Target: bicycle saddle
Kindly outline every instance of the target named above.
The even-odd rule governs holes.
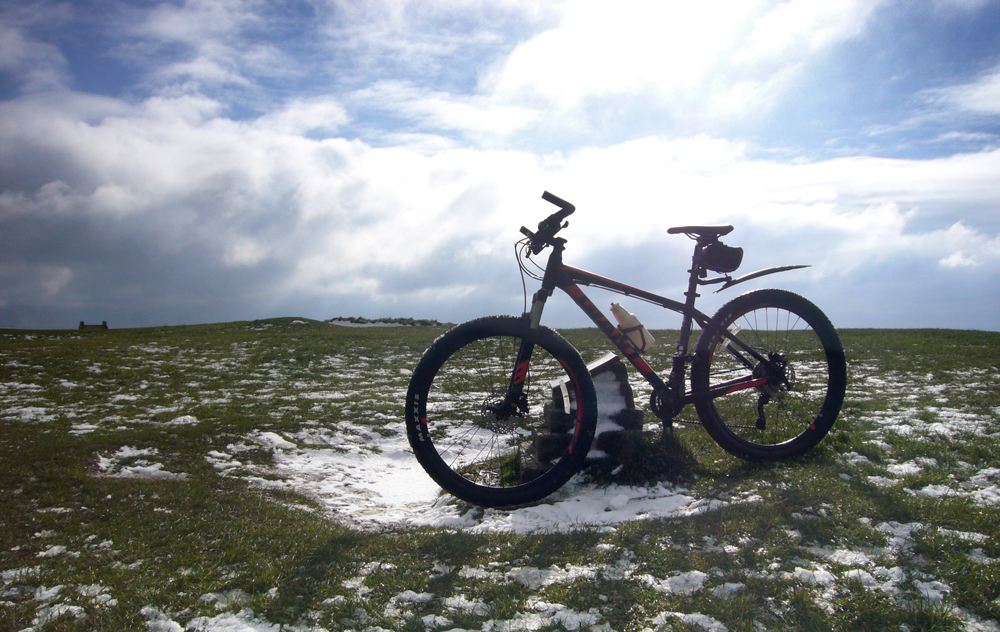
[[[673,227],[668,229],[668,234],[680,234],[695,235],[702,237],[717,238],[728,234],[735,229],[731,224],[724,226],[689,226]]]

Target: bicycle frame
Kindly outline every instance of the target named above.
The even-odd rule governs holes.
[[[657,413],[666,424],[688,404],[702,398],[713,399],[738,391],[765,385],[770,377],[754,377],[753,370],[758,364],[773,365],[772,361],[717,324],[708,316],[695,308],[698,286],[726,282],[727,286],[788,268],[775,268],[734,280],[728,278],[704,279],[702,269],[697,264],[702,246],[696,246],[685,303],[677,301],[562,263],[565,240],[556,239],[543,275],[541,288],[534,294],[530,312],[525,314],[532,328],[538,328],[545,303],[556,287],[565,292],[615,345],[653,388],[654,397],[661,395],[666,407]],[[606,290],[648,302],[683,315],[681,331],[668,382],[664,381],[649,365],[623,333],[613,325],[580,288],[580,284]],[[696,394],[685,390],[684,381],[688,364],[696,359],[689,354],[689,339],[695,322],[705,331],[717,331],[731,343],[725,346],[747,369],[747,375],[715,385],[708,392]],[[520,397],[521,389],[534,346],[525,341],[519,351],[506,402],[508,406],[515,406]]]
[[[679,416],[692,405],[709,436],[729,454],[748,461],[771,461],[799,456],[819,443],[835,423],[846,394],[847,367],[843,346],[832,323],[818,307],[798,294],[780,289],[755,289],[726,302],[710,316],[695,307],[703,285],[723,289],[768,275],[807,266],[773,267],[731,278],[743,261],[743,250],[720,241],[735,229],[730,225],[691,225],[666,228],[666,235],[683,235],[695,241],[686,292],[676,300],[563,263],[567,241],[557,236],[576,207],[545,191],[543,199],[559,207],[532,230],[522,226],[514,250],[527,297],[528,278],[540,283],[521,317],[501,315],[476,318],[453,328],[431,344],[414,370],[406,396],[407,439],[423,469],[447,491],[468,502],[493,507],[533,504],[559,488],[584,466],[592,443],[626,466],[643,454],[614,448],[646,441],[650,418],[628,387],[622,383],[624,402],[607,388],[573,345],[541,322],[546,303],[557,289],[565,292],[652,387],[643,387],[650,411],[662,424],[665,438],[675,423],[695,423],[691,415]],[[649,341],[643,329],[613,303],[611,310],[625,325],[609,319],[584,292],[585,286],[631,297],[680,315],[681,327],[675,350],[665,343],[657,354],[640,355]],[[621,419],[605,409],[611,403],[636,408]],[[618,432],[605,419],[620,420]],[[642,422],[642,429],[632,429],[629,421]],[[661,365],[659,375],[649,363]]]

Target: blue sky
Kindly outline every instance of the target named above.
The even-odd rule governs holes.
[[[512,247],[522,223],[532,226],[552,209],[539,198],[544,189],[575,202],[567,261],[672,297],[682,292],[690,242],[665,232],[673,224],[730,223],[737,227],[727,241],[746,249],[743,270],[803,262],[813,267],[756,282],[790,288],[811,298],[843,327],[1000,327],[1000,2],[977,0],[743,0],[727,2],[535,2],[526,0],[366,1],[8,2],[0,8],[0,327],[72,327],[81,320],[140,326],[295,316],[411,316],[456,322],[485,313],[520,313],[523,299]],[[551,302],[547,321],[564,327],[588,324],[565,299]],[[627,305],[652,327],[677,326],[676,317],[641,304]],[[706,296],[701,307],[710,313],[736,289]],[[599,306],[614,299],[594,292]]]

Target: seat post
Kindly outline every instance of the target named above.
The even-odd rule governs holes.
[[[699,276],[703,273],[701,262],[701,255],[702,245],[700,240],[696,240],[696,244],[692,258],[692,264],[689,273],[689,282],[688,289],[685,293],[685,311],[683,315],[680,336],[678,342],[677,351],[679,355],[687,355],[688,341],[691,333],[693,317],[692,316],[696,300],[700,296],[697,292]]]

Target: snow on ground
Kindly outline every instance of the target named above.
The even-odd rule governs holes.
[[[444,495],[412,456],[400,418],[369,414],[372,383],[379,383],[379,398],[403,401],[402,375],[367,370],[368,357],[326,357],[324,365],[339,391],[318,381],[295,383],[296,399],[315,403],[316,421],[305,421],[298,431],[255,431],[221,449],[206,451],[205,458],[223,474],[250,479],[254,484],[295,490],[320,502],[334,518],[362,528],[429,526],[476,532],[538,533],[581,529],[610,530],[626,522],[663,517],[680,517],[714,510],[735,502],[760,502],[752,492],[737,500],[700,499],[688,489],[663,483],[646,487],[592,486],[576,478],[540,504],[511,510],[481,509]],[[906,375],[880,371],[877,366],[854,365],[848,398],[861,403],[887,392],[904,394],[856,423],[872,424],[869,443],[884,453],[880,463],[855,452],[841,456],[848,476],[882,487],[898,487],[917,498],[967,498],[978,505],[1000,506],[1000,469],[983,464],[941,464],[931,457],[897,458],[896,439],[956,442],[996,433],[1000,409],[983,415],[962,407],[962,393],[998,388],[998,375],[983,373],[962,376]],[[761,568],[758,578],[797,582],[823,596],[850,581],[887,595],[918,594],[929,601],[948,602],[952,588],[929,572],[905,567],[900,560],[912,548],[915,535],[932,531],[949,540],[974,564],[1000,564],[983,552],[993,535],[941,528],[933,524],[884,522],[870,526],[885,539],[883,546],[826,550],[802,543],[802,558],[789,568]],[[275,402],[286,379],[277,363],[224,392],[193,380],[190,395],[146,409],[146,417],[130,419],[125,411],[142,405],[142,389],[112,395],[97,415],[81,406],[64,408],[60,414],[73,420],[69,432],[82,435],[144,423],[171,428],[200,423],[189,411],[193,405],[240,399]],[[709,568],[664,576],[633,575],[634,565],[624,550],[618,563],[603,566],[465,567],[440,571],[493,582],[519,582],[529,589],[581,580],[634,580],[667,595],[691,595],[708,591],[720,599],[740,594],[745,585],[717,580]],[[405,611],[408,604],[435,599],[454,611],[472,612],[484,619],[482,630],[534,630],[554,626],[598,632],[608,628],[597,611],[579,611],[533,597],[523,604],[523,611],[509,619],[492,619],[488,604],[475,600],[473,594],[435,595],[407,591],[395,596],[386,607]],[[142,611],[150,631],[271,632],[279,629],[309,631],[317,628],[273,625],[243,608],[243,595],[205,595],[201,598],[225,613],[187,620],[150,606]],[[31,598],[38,604],[32,630],[56,619],[81,615],[80,603],[111,605],[115,599],[105,587],[93,586],[37,586]],[[187,474],[167,470],[157,449],[124,443],[115,450],[97,456],[97,475],[162,479],[165,485]],[[0,383],[0,416],[25,423],[46,423],[55,417],[56,407],[39,386],[12,378]],[[647,624],[660,627],[675,622],[710,630],[726,630],[722,623],[701,613],[652,612]],[[38,564],[81,554],[39,532]],[[222,371],[239,361],[241,348],[235,346],[229,359],[184,357],[207,372]],[[168,362],[177,349],[151,344],[135,348],[146,363]],[[41,574],[38,566],[2,571],[0,590]],[[262,449],[273,452],[273,464],[264,467],[240,456],[245,452]],[[1000,630],[998,624],[960,613],[969,630]],[[344,589],[363,595],[369,576],[363,573],[345,583]],[[441,614],[422,622],[425,628],[449,630],[451,622]],[[322,411],[335,407],[342,413],[336,423],[322,422]],[[794,543],[803,539],[794,523],[783,530]],[[814,517],[806,507],[792,517],[803,523]],[[946,467],[949,473],[930,482],[923,478]],[[113,543],[93,541],[86,548],[108,548]],[[707,540],[704,548],[734,546]],[[107,368],[94,364],[91,372],[98,377]],[[60,389],[85,388],[63,380]]]
[[[124,446],[110,456],[99,455],[97,465],[97,469],[105,476],[120,478],[175,479],[186,479],[187,473],[173,473],[165,470],[162,463],[151,461],[142,457],[149,457],[158,455],[159,451],[155,448],[137,449],[130,446]]]
[[[240,472],[239,453],[253,445],[273,450],[274,466],[258,474],[258,483],[292,488],[320,501],[334,514],[361,526],[432,526],[479,532],[535,533],[581,529],[611,530],[625,522],[662,517],[678,517],[713,510],[733,502],[756,502],[760,497],[749,493],[741,500],[722,501],[698,498],[687,489],[667,484],[644,487],[591,486],[575,478],[548,499],[533,506],[510,510],[478,509],[442,493],[415,461],[402,432],[394,434],[348,423],[334,429],[308,428],[297,433],[258,433],[206,457],[223,471]],[[925,498],[963,496],[983,505],[1000,505],[1000,469],[963,464],[946,482],[918,485],[908,483],[942,467],[934,458],[894,459],[893,436],[962,441],[996,429],[996,415],[985,417],[950,407],[932,376],[886,376],[874,371],[854,381],[851,396],[862,399],[879,390],[879,381],[889,379],[910,394],[890,410],[871,415],[877,429],[869,442],[885,451],[885,461],[878,464],[855,452],[841,457],[851,473],[880,486],[902,486],[908,493]],[[1000,564],[984,554],[982,547],[990,535],[939,528],[929,524],[884,522],[869,525],[886,539],[884,545],[861,549],[805,547],[803,557],[792,570],[761,569],[759,577],[800,583],[823,599],[833,597],[846,582],[857,582],[869,590],[901,598],[913,594],[933,602],[947,602],[953,588],[932,574],[900,565],[900,559],[910,554],[917,533],[932,529],[967,550],[966,557],[977,564]],[[712,581],[709,568],[659,577],[631,573],[636,567],[625,554],[617,565],[537,568],[462,567],[459,576],[495,582],[520,582],[533,591],[550,584],[597,578],[637,581],[665,594],[686,596],[708,590],[717,598],[730,598],[746,588],[742,583]],[[481,630],[535,630],[550,626],[599,632],[608,628],[597,610],[583,612],[535,599],[511,620],[485,620]],[[270,631],[276,628],[243,612],[199,620],[195,629],[217,632],[225,630]],[[649,617],[648,625],[669,627],[671,622],[719,632],[728,628],[705,614],[666,611]],[[416,599],[441,599],[489,617],[489,606],[460,596],[438,597],[414,593],[397,595],[392,608]],[[955,608],[968,630],[1000,631],[1000,625]],[[449,629],[450,620],[436,615],[423,623],[427,629]],[[352,590],[365,591],[365,574],[348,581]],[[919,406],[918,399],[929,394],[939,399],[931,409]],[[797,543],[803,537],[794,528],[787,528],[787,536]],[[805,522],[815,517],[806,511],[795,519]],[[708,537],[706,547],[727,548]],[[980,382],[965,388],[993,388]]]
[[[264,446],[273,451],[275,466],[258,470],[250,479],[264,486],[289,488],[320,501],[337,517],[348,518],[360,526],[431,526],[482,532],[535,533],[611,526],[633,520],[689,515],[721,507],[728,503],[695,499],[683,488],[663,483],[646,487],[613,486],[601,487],[582,485],[577,477],[540,504],[510,510],[484,509],[460,502],[442,492],[437,485],[420,467],[402,434],[385,437],[359,426],[341,423],[335,431],[317,429],[299,433],[259,433],[249,436],[246,443],[229,445],[226,452],[213,451],[205,457],[221,471],[235,473],[248,467],[239,460],[239,454],[253,445]],[[297,443],[322,443],[323,447],[297,447]]]
[[[386,429],[379,430],[348,422],[339,422],[334,426],[308,425],[298,432],[255,432],[242,443],[230,444],[225,451],[213,451],[205,456],[219,470],[240,476],[249,470],[252,481],[264,486],[289,488],[319,501],[339,519],[347,519],[362,527],[393,526],[438,527],[483,532],[536,533],[607,527],[634,520],[689,515],[718,508],[729,503],[718,501],[705,501],[694,498],[683,488],[663,483],[649,487],[587,486],[575,478],[540,504],[511,510],[484,509],[460,502],[440,490],[415,459],[401,428],[403,420],[397,420]],[[616,381],[599,378],[599,430],[618,428],[607,418],[625,406]],[[240,461],[240,453],[252,447],[262,447],[273,452],[274,467],[252,467]],[[376,415],[375,422],[387,421],[382,415]],[[598,377],[611,377],[608,372]]]
[[[733,502],[752,502],[758,497],[751,495],[740,501],[699,500],[682,487],[663,483],[644,487],[607,486],[599,487],[583,484],[578,477],[539,504],[511,510],[482,509],[459,501],[442,492],[417,463],[402,431],[402,419],[391,420],[377,414],[376,423],[391,422],[376,432],[373,428],[341,421],[331,428],[316,424],[294,433],[259,432],[247,437],[245,443],[231,444],[225,452],[212,452],[205,457],[221,470],[236,473],[250,468],[239,461],[239,453],[253,444],[273,451],[275,466],[256,470],[252,480],[262,485],[286,487],[312,497],[330,509],[332,514],[363,526],[431,526],[485,532],[537,533],[589,528],[610,528],[627,521],[688,515],[713,510]],[[892,458],[892,447],[882,439],[897,434],[909,437],[918,434],[932,438],[943,435],[955,440],[974,437],[995,426],[996,420],[945,407],[933,407],[931,423],[918,417],[916,403],[909,408],[896,409],[874,418],[882,430],[871,440],[890,452],[884,467],[855,452],[841,457],[871,483],[880,486],[904,485],[908,479],[939,467],[935,458],[918,457],[901,463]],[[905,488],[908,493],[921,497],[966,497],[981,505],[1000,505],[1000,468],[969,466],[963,476],[949,482]],[[899,387],[903,382],[902,375],[883,376],[874,371],[851,385],[855,396],[872,392],[887,378]],[[926,393],[941,394],[931,375],[910,379],[904,390],[913,402]],[[608,416],[623,406],[623,400],[608,389],[599,389],[601,401],[599,425],[608,425]],[[983,383],[971,387],[989,388]]]

